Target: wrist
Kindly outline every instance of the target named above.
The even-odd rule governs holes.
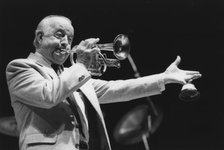
[[[163,80],[164,85],[171,83],[170,82],[170,81],[166,73],[164,72],[160,74],[161,78],[161,80]]]
[[[75,64],[81,66],[87,70],[88,70],[88,68],[85,64],[80,62],[76,62]]]

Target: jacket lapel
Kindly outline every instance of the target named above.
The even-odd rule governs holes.
[[[103,126],[104,128],[104,132],[107,140],[107,144],[108,144],[110,150],[111,150],[111,144],[110,146],[109,136],[107,132],[106,125],[104,119],[103,114],[101,110],[100,105],[98,101],[98,99],[94,91],[95,91],[93,85],[92,87],[91,79],[88,81],[82,86],[81,87],[80,89],[87,98],[92,105],[93,107],[99,115]]]
[[[100,116],[101,120],[103,117],[103,115],[99,104],[98,99],[94,91],[95,91],[91,83],[91,80],[90,80],[86,82],[80,89],[85,95],[89,101],[95,109]]]

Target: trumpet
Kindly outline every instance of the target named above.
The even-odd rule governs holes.
[[[87,68],[90,72],[92,76],[101,76],[106,71],[107,67],[114,67],[119,68],[121,67],[120,60],[123,60],[127,58],[130,52],[130,42],[127,35],[121,34],[120,34],[116,36],[113,42],[114,43],[98,44],[94,45],[100,49],[100,52],[93,55],[92,58],[92,63],[89,68]],[[72,51],[68,52],[70,53],[70,60],[71,64],[74,64],[74,56],[73,56],[76,51],[76,50],[75,46]],[[109,58],[107,58],[106,52],[112,52],[113,54],[117,59]],[[104,52],[106,53],[101,53]]]

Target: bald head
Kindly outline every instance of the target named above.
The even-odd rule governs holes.
[[[33,46],[34,44],[35,48],[38,48],[39,47],[39,43],[37,39],[37,35],[40,34],[42,34],[47,33],[49,28],[52,27],[52,20],[54,20],[54,21],[58,19],[56,18],[61,19],[63,19],[71,24],[72,24],[72,21],[68,18],[64,16],[58,15],[51,15],[44,17],[39,23],[35,32],[35,37],[33,42]]]

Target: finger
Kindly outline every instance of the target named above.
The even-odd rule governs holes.
[[[187,81],[189,82],[187,83],[191,83],[193,80],[193,79],[191,79]]]
[[[91,53],[95,54],[96,53],[100,53],[100,49],[98,47],[94,47],[96,48],[91,49]]]
[[[201,75],[200,74],[197,74],[193,75],[192,77],[192,75],[187,78],[186,81],[189,83],[193,82],[192,81],[197,79],[201,77]]]
[[[200,78],[202,76],[199,72],[198,74],[186,74],[191,77],[189,78],[194,80]]]
[[[96,47],[93,48],[89,49],[88,48],[85,52],[92,54],[95,54],[100,52],[100,49]]]
[[[184,70],[184,71],[187,75],[200,74],[200,72],[198,71],[192,71]]]
[[[78,45],[73,47],[74,49],[81,50],[85,49],[85,48],[87,44],[83,39]]]
[[[192,77],[193,80],[197,79],[201,77],[201,74],[197,74]]]
[[[99,38],[88,38],[90,39],[86,39],[85,42],[87,42],[87,45],[91,47],[93,46],[91,45],[95,45],[98,41],[99,43]]]
[[[81,49],[92,48],[99,40],[99,38],[88,38],[90,39],[82,40],[77,47],[77,49]]]
[[[176,66],[178,66],[181,60],[180,56],[177,56],[176,60],[173,62]]]

